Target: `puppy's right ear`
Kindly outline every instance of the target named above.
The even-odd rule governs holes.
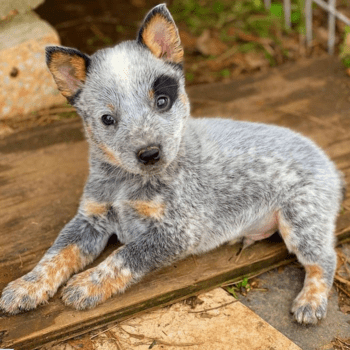
[[[54,46],[48,46],[46,49],[46,63],[62,95],[67,98],[69,102],[73,101],[74,97],[80,90],[84,84],[86,77],[88,68],[91,60],[90,57],[82,53],[78,50],[70,48]]]
[[[181,65],[183,61],[183,54],[184,54],[180,39],[179,32],[171,15],[165,4],[161,4],[154,7],[146,16],[138,34],[137,42],[147,47],[152,53],[156,57],[168,62]]]

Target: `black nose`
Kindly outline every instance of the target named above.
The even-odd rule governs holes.
[[[158,147],[156,147],[152,146],[145,149],[141,149],[137,154],[138,160],[145,165],[154,164],[159,161],[160,157],[160,151]]]

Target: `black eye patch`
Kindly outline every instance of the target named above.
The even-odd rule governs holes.
[[[178,96],[178,91],[179,85],[177,80],[172,77],[164,75],[160,75],[154,82],[153,85],[153,89],[155,97],[162,95],[168,96],[170,101],[169,102],[167,109],[168,110],[170,109],[173,103],[174,103]]]

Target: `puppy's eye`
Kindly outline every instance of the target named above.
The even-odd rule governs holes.
[[[116,123],[116,120],[110,115],[103,115],[101,118],[102,122],[106,125],[108,126]]]
[[[161,95],[157,97],[156,101],[156,105],[159,110],[165,110],[169,107],[170,103],[170,100],[168,96],[164,95]]]

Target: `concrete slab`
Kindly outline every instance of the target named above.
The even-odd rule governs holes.
[[[302,326],[294,322],[293,318],[289,311],[293,300],[301,290],[305,273],[304,270],[294,265],[287,266],[281,271],[274,270],[259,276],[260,288],[268,288],[267,292],[252,291],[245,296],[239,296],[239,300],[267,322],[297,344],[304,350],[327,349],[332,349],[331,342],[335,336],[347,339],[350,335],[350,314],[346,315],[339,310],[338,301],[338,295],[334,287],[332,288],[329,299],[327,317],[315,326]]]

